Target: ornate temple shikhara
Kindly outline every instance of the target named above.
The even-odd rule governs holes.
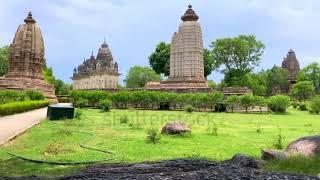
[[[92,53],[91,57],[83,62],[78,68],[74,68],[73,77],[71,78],[73,81],[73,89],[84,89],[88,90],[105,89],[117,89],[118,85],[119,77],[120,75],[118,71],[118,64],[113,59],[113,57],[109,48],[105,41],[104,42],[99,49],[98,53],[96,57]]]
[[[44,43],[41,31],[36,22],[33,18],[31,12],[29,12],[27,18],[24,20],[25,24],[19,25],[12,43],[9,47],[9,68],[8,73],[5,77],[0,77],[0,89],[4,89],[23,90],[32,89],[37,90],[43,92],[46,98],[53,102],[57,102],[57,97],[56,99],[54,85],[48,83],[44,81],[42,71],[45,62],[44,53],[45,55]]]
[[[287,69],[288,71],[288,86],[284,87],[282,87],[282,92],[285,93],[289,93],[291,90],[293,85],[297,82],[297,78],[300,71],[300,65],[296,56],[295,52],[291,49],[290,49],[283,61],[282,64],[282,68]]]
[[[158,82],[150,82],[146,84],[145,89],[179,89],[202,88],[208,88],[207,82],[204,76],[203,51],[204,51],[201,27],[200,23],[198,21],[199,17],[192,8],[190,4],[187,10],[183,16],[181,17],[182,23],[180,24],[178,32],[174,33],[171,43],[170,56],[170,74],[168,79],[164,81]]]

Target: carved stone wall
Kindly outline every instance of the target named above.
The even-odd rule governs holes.
[[[76,89],[117,89],[118,87],[119,76],[114,76],[107,74],[101,74],[99,75],[94,75],[83,77],[78,79],[74,79],[73,84],[73,88]]]

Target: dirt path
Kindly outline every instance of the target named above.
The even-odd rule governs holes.
[[[0,118],[0,146],[11,139],[22,133],[35,125],[40,123],[40,121],[46,119],[47,108],[41,108],[43,109],[39,109],[23,113],[1,117]]]

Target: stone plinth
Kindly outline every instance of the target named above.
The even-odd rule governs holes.
[[[54,85],[48,83],[43,80],[39,79],[23,78],[8,78],[0,77],[0,91],[1,89],[18,90],[26,90],[31,89],[39,91],[41,91],[44,95],[50,102],[51,103],[58,103],[57,98],[55,95],[55,90]]]

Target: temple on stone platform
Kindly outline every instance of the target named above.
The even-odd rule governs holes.
[[[146,84],[145,89],[177,89],[208,88],[207,82],[204,76],[203,51],[204,51],[201,27],[200,23],[198,21],[199,17],[192,8],[190,4],[187,10],[181,18],[182,21],[179,27],[178,32],[175,32],[172,38],[171,44],[170,55],[170,74],[168,79],[164,81],[158,82],[150,82]]]
[[[73,89],[84,89],[88,90],[107,89],[117,89],[118,85],[119,77],[120,75],[118,71],[118,64],[114,60],[110,50],[106,42],[104,41],[100,48],[96,57],[92,54],[89,59],[85,59],[83,63],[76,68],[74,68],[73,77],[71,78],[73,81]]]
[[[42,92],[45,96],[48,99],[52,102],[57,102],[57,97],[56,99],[54,85],[45,82],[43,77],[42,70],[45,63],[45,59],[44,56],[45,52],[44,43],[41,31],[33,17],[31,12],[29,12],[27,18],[24,20],[25,24],[19,25],[12,43],[9,47],[9,65],[8,74],[3,77],[0,77],[0,89],[24,90],[31,89],[37,90]]]
[[[283,61],[282,64],[282,68],[288,70],[288,86],[283,87],[281,88],[283,93],[288,93],[291,91],[292,87],[297,81],[298,75],[300,71],[300,65],[295,53],[292,49],[290,49]]]

